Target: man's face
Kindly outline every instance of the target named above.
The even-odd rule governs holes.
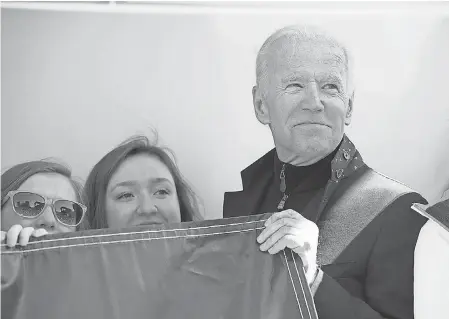
[[[294,46],[290,44],[287,38],[280,38],[270,49],[271,54],[268,59],[267,77],[253,90],[256,115],[260,122],[270,126],[279,157],[284,161],[291,162],[299,155],[302,159],[301,165],[311,164],[328,155],[337,147],[343,136],[345,123],[349,125],[352,108],[352,102],[347,91],[347,81],[344,52],[340,49],[323,43],[307,42]]]

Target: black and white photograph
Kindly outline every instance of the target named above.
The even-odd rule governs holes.
[[[449,311],[449,1],[377,2],[225,1],[1,1],[1,317],[7,319],[213,319],[448,319]]]

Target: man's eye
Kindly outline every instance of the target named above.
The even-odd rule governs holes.
[[[333,84],[325,84],[322,88],[326,90],[335,90],[339,92],[339,87],[337,85]]]
[[[301,91],[304,87],[304,86],[298,83],[291,83],[286,86],[285,91],[289,93],[296,93]]]
[[[289,83],[291,84],[287,85],[287,88],[301,88],[301,89],[305,86],[300,85],[302,84],[296,83]]]

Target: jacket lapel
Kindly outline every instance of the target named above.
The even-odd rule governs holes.
[[[235,192],[226,192],[224,196],[223,213],[223,218],[253,215],[261,212],[256,212],[261,200],[265,197],[263,196],[270,184],[271,179],[273,175],[273,164],[275,153],[275,149],[272,150],[241,172],[243,190]]]

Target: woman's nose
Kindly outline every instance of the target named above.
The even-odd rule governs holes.
[[[37,228],[43,228],[47,230],[52,230],[54,229],[56,225],[56,221],[52,210],[51,207],[47,207],[43,213],[39,217],[36,223]]]
[[[146,194],[141,197],[139,205],[139,213],[144,214],[151,214],[157,212],[157,208],[155,205],[155,204],[150,195]]]

